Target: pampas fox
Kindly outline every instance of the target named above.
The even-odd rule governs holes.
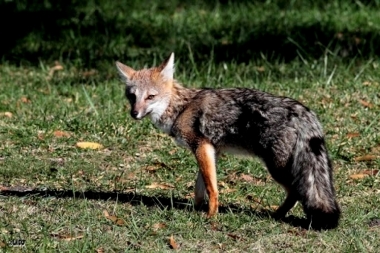
[[[340,215],[340,209],[336,200],[332,176],[332,168],[325,144],[322,128],[317,118],[316,114],[299,102],[290,98],[277,96],[257,90],[244,88],[212,89],[191,89],[181,86],[174,78],[174,53],[158,67],[148,69],[136,70],[116,61],[117,69],[126,86],[126,96],[131,106],[131,116],[138,121],[148,115],[158,128],[173,137],[177,143],[190,149],[195,156],[199,167],[199,171],[195,188],[195,206],[202,205],[207,193],[209,200],[207,217],[213,217],[218,212],[218,195],[216,169],[217,156],[226,151],[232,151],[260,157],[265,164],[272,177],[283,187],[287,194],[285,201],[275,212],[275,217],[282,218],[299,200],[302,204],[303,209],[311,226],[315,228],[333,228],[337,226]]]

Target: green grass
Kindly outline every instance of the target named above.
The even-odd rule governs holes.
[[[190,48],[195,61],[207,61],[212,51],[216,62],[228,61],[249,62],[264,55],[271,60],[279,59],[290,61],[300,56],[318,58],[325,53],[330,51],[345,58],[358,57],[368,58],[372,55],[380,55],[379,47],[380,39],[378,31],[380,27],[380,0],[369,1],[337,0],[327,2],[322,0],[310,1],[295,0],[289,1],[237,1],[165,1],[133,0],[112,2],[103,0],[81,1],[44,1],[45,5],[36,0],[20,0],[0,2],[0,19],[4,36],[8,39],[3,41],[4,46],[0,48],[0,55],[7,61],[19,64],[35,63],[42,59],[68,61],[84,68],[92,67],[103,68],[116,59],[132,61],[137,60],[146,62],[166,56],[167,52],[173,51],[181,55],[187,54]]]
[[[255,4],[208,3],[182,4],[173,0],[165,4],[146,5],[131,1],[131,6],[96,1],[83,4],[75,2],[66,11],[72,16],[57,16],[57,22],[50,27],[45,21],[41,31],[35,29],[4,50],[0,71],[0,252],[121,252],[125,251],[162,252],[170,250],[169,239],[172,235],[180,251],[218,252],[376,252],[379,247],[380,175],[376,174],[355,180],[349,176],[378,170],[380,166],[380,63],[377,56],[378,1],[367,4],[356,1],[336,1],[302,5],[299,0],[285,4],[281,1],[259,1]],[[172,51],[176,52],[176,78],[187,87],[249,87],[295,98],[315,111],[323,125],[330,154],[333,160],[335,185],[343,213],[340,225],[337,229],[326,231],[305,230],[292,224],[273,220],[267,214],[284,200],[284,192],[269,176],[262,163],[253,158],[240,158],[228,155],[222,156],[218,163],[218,178],[220,194],[220,213],[211,220],[205,219],[205,212],[193,210],[192,195],[197,169],[195,159],[188,150],[176,146],[170,138],[156,130],[148,120],[132,121],[122,85],[119,81],[113,61],[120,60],[136,69],[157,64]],[[56,10],[46,1],[45,7],[32,2],[8,2],[16,6],[22,15],[35,15],[38,10]],[[98,150],[79,149],[75,144],[81,140],[101,143],[105,147]],[[25,247],[12,247],[10,241],[19,239],[26,240]],[[303,218],[302,208],[298,205],[289,214]],[[363,155],[374,155],[369,161],[357,161]],[[63,70],[51,71],[56,64],[63,66]],[[58,130],[69,136],[56,137]]]

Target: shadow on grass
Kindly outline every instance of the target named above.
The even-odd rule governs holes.
[[[90,191],[82,192],[66,190],[37,190],[23,189],[19,189],[13,189],[3,190],[0,192],[0,196],[29,197],[39,197],[46,198],[50,197],[61,198],[71,198],[110,201],[116,201],[124,203],[128,203],[135,206],[140,205],[144,205],[148,207],[159,207],[167,209],[174,209],[191,211],[195,209],[191,200],[173,197],[149,196],[134,193],[134,192],[125,193],[113,192],[102,192]],[[233,204],[219,205],[219,213],[244,213],[248,215],[253,215],[265,219],[272,219],[272,214],[268,211],[264,211],[254,210],[250,208],[243,208]],[[295,227],[299,227],[305,229],[310,229],[309,224],[305,218],[301,218],[290,215],[278,221],[283,222]],[[199,211],[207,212],[207,205],[202,205]]]
[[[145,7],[151,5],[150,1],[128,1],[128,4],[101,0],[89,4],[84,1],[63,0],[47,1],[43,4],[36,0],[22,1],[6,1],[0,4],[0,26],[4,39],[0,51],[2,59],[17,63],[24,61],[39,64],[39,59],[77,61],[87,67],[98,67],[100,61],[112,62],[117,59],[137,59],[148,63],[153,57],[175,51],[177,55],[187,56],[191,47],[196,62],[210,62],[210,52],[213,52],[213,62],[233,61],[240,62],[248,62],[263,55],[274,59],[278,58],[289,61],[299,56],[319,58],[328,51],[337,52],[337,55],[350,59],[354,56],[369,57],[380,54],[380,36],[376,29],[351,30],[341,29],[330,21],[322,22],[317,19],[308,23],[300,23],[290,20],[289,24],[278,19],[266,18],[259,22],[256,18],[248,18],[242,15],[222,24],[214,24],[203,33],[192,27],[200,23],[173,23],[171,18],[160,20],[151,18],[165,13],[167,17],[175,14],[182,15],[181,9],[188,8],[196,12],[197,8],[201,11],[205,9],[210,16],[215,7],[226,4],[222,10],[230,8],[229,1],[200,1],[185,4],[175,0],[168,1],[164,4],[155,4],[148,18]],[[288,1],[277,0],[272,3],[273,15],[278,15],[279,11],[285,11],[289,8]],[[252,1],[241,1],[239,5],[242,9]],[[316,5],[323,9],[326,1],[317,1]],[[128,15],[132,8],[141,18]],[[371,7],[370,1],[364,1]],[[292,8],[300,7],[295,4]],[[188,32],[193,29],[197,32]]]

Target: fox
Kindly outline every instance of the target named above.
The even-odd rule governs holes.
[[[122,81],[125,85],[125,95],[130,105],[130,114],[133,119],[140,120],[148,115],[156,127],[172,137],[178,145],[188,148],[195,156],[199,168],[194,189],[194,207],[200,207],[208,199],[208,208],[207,217],[211,218],[218,213],[218,193],[216,167],[218,157],[225,152],[235,153],[258,157],[263,162],[273,179],[285,190],[286,198],[273,214],[275,219],[283,219],[297,202],[301,203],[309,227],[319,229],[330,229],[338,226],[341,211],[336,199],[335,189],[333,184],[332,165],[329,157],[321,124],[314,112],[297,100],[283,96],[277,96],[270,93],[248,88],[222,88],[218,89],[206,88],[186,88],[174,78],[174,52],[158,67],[136,70],[116,60],[116,66]]]

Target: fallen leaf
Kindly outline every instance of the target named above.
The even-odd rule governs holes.
[[[307,235],[307,230],[305,229],[300,228],[297,228],[293,229],[289,229],[288,232],[289,233],[296,236],[303,236]]]
[[[47,79],[50,80],[53,76],[56,71],[58,71],[63,70],[63,66],[61,65],[57,62],[55,62],[56,65],[49,70],[51,71],[49,71]]]
[[[33,188],[24,186],[19,186],[15,185],[17,186],[12,186],[8,187],[0,186],[0,191],[4,191],[17,192],[30,192],[36,189]],[[23,179],[19,180],[22,181],[22,180]]]
[[[361,173],[372,176],[376,176],[378,174],[379,170],[377,169],[373,169],[375,170],[365,170]]]
[[[153,161],[153,165],[164,168],[169,169],[173,169],[170,167],[166,164],[162,162],[156,162],[158,161],[154,162]]]
[[[247,182],[251,182],[255,181],[253,177],[250,175],[244,174],[244,173],[240,175],[240,179]]]
[[[160,170],[160,167],[154,166],[149,165],[148,167],[147,165],[145,169],[149,172],[154,172],[158,170],[159,168]]]
[[[174,149],[170,151],[169,152],[170,155],[174,155],[177,151],[177,149]]]
[[[359,156],[354,158],[354,160],[358,162],[361,161],[369,161],[376,160],[377,158],[377,156],[373,155],[365,155],[363,156]]]
[[[371,151],[372,153],[379,154],[380,156],[380,145],[377,146],[373,147],[372,146]]]
[[[352,179],[356,179],[355,180],[364,178],[368,176],[368,174],[359,173],[361,174],[356,174],[350,175],[351,180]]]
[[[352,138],[359,137],[360,135],[360,133],[356,132],[349,132],[351,133],[347,133],[346,137],[347,135],[347,138],[351,139]]]
[[[358,100],[360,104],[361,104],[365,107],[372,108],[373,107],[373,103],[372,105],[371,103],[364,100],[358,99],[360,100]]]
[[[103,210],[103,214],[106,218],[110,216],[107,210]]]
[[[51,233],[50,236],[51,236],[58,239],[66,241],[71,241],[79,239],[81,239],[85,236],[83,235],[78,235],[74,236],[65,234],[53,233]]]
[[[151,185],[145,186],[145,188],[152,189],[157,189],[155,188],[162,189],[171,189],[176,188],[173,185],[164,183],[152,183]]]
[[[90,69],[92,70],[82,72],[82,76],[85,77],[87,77],[92,76],[97,74],[97,71],[94,69]]]
[[[38,133],[37,138],[40,140],[44,140],[44,136],[45,137],[43,133]]]
[[[211,222],[210,226],[211,224],[211,229],[214,231],[222,231],[222,227],[219,223],[215,222]]]
[[[4,186],[1,186],[0,184],[0,192],[3,191],[9,191],[9,188]]]
[[[246,198],[247,200],[252,201],[259,204],[262,204],[262,200],[251,195],[247,195]]]
[[[184,196],[185,199],[193,199],[195,197],[195,193],[191,192],[193,193],[189,193]]]
[[[224,194],[233,193],[231,192],[236,192],[236,189],[228,188],[226,189],[222,189],[221,188],[220,193]]]
[[[110,215],[107,210],[104,210],[103,213],[105,217],[106,218],[110,220],[115,223],[115,224],[120,226],[125,225],[125,221],[123,219],[119,218],[114,215]]]
[[[21,99],[21,102],[26,103],[30,103],[30,100],[26,97],[21,97],[20,101]]]
[[[365,86],[370,86],[372,83],[369,81],[364,81],[362,84]]]
[[[235,240],[240,241],[245,241],[243,240],[245,239],[240,236],[230,233],[227,234],[227,235]]]
[[[155,223],[152,227],[155,231],[166,227],[166,224],[164,223]]]
[[[171,237],[169,239],[169,244],[172,250],[173,249],[178,249],[178,246],[174,239],[173,235],[171,235]]]
[[[10,112],[3,112],[5,113],[1,113],[0,115],[10,118],[14,117],[12,116],[14,115]]]
[[[61,239],[65,241],[70,241],[74,240],[81,239],[85,236],[83,235],[80,235],[76,236],[66,236]]]
[[[270,208],[274,210],[276,210],[280,207],[277,205],[271,205]]]
[[[119,218],[117,218],[116,223],[115,221],[116,225],[121,226],[125,225],[125,221],[123,219]]]
[[[219,186],[223,188],[227,188],[228,189],[229,188],[228,184],[227,184],[223,181],[219,181],[218,183],[218,187]]]
[[[104,253],[105,251],[103,247],[99,247],[101,248],[96,249],[95,252],[98,253]]]
[[[2,248],[6,247],[6,244],[2,241],[0,241],[0,248]]]
[[[79,142],[75,144],[77,145],[76,146],[83,149],[100,149],[104,147],[101,144],[93,142]]]
[[[53,135],[58,138],[64,137],[68,137],[66,138],[70,137],[70,133],[58,130],[57,130],[53,132]]]

